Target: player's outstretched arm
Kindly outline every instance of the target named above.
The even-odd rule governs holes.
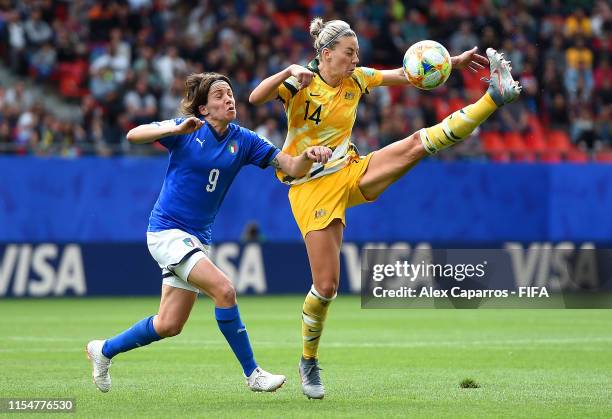
[[[330,148],[322,146],[314,146],[308,148],[301,154],[297,156],[292,156],[281,151],[274,159],[271,164],[272,166],[281,170],[288,175],[295,178],[302,177],[308,173],[315,162],[325,164],[330,158],[332,154],[332,150]]]
[[[140,144],[150,143],[165,137],[172,135],[177,135],[188,134],[197,130],[205,123],[196,117],[189,117],[182,121],[178,126],[173,123],[151,124],[146,124],[140,125],[130,130],[127,134],[127,138],[131,143]]]
[[[292,64],[283,70],[263,80],[252,92],[249,98],[249,102],[254,105],[260,105],[270,101],[276,99],[278,92],[278,88],[285,80],[291,76],[296,77],[300,84],[300,89],[309,85],[313,77],[313,73],[304,67],[296,64]]]
[[[466,51],[459,55],[451,57],[451,64],[453,69],[463,69],[467,68],[472,71],[476,72],[488,65],[488,60],[487,58],[476,53],[478,47],[475,47],[470,50]],[[391,70],[380,70],[383,76],[381,86],[389,86],[406,85],[410,83],[405,76],[402,68],[398,68]]]

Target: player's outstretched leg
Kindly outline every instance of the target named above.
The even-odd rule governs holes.
[[[510,63],[503,59],[503,55],[491,48],[487,48],[487,55],[490,62],[490,75],[488,90],[478,101],[455,112],[436,125],[422,129],[399,141],[393,143],[373,153],[366,172],[359,181],[359,187],[364,196],[372,200],[377,198],[392,184],[403,176],[424,157],[459,143],[465,139],[494,112],[500,107],[513,101],[520,95],[521,87],[512,77]]]
[[[512,78],[510,62],[503,58],[503,53],[499,53],[492,48],[488,48],[486,52],[490,63],[490,79],[488,79],[489,86],[486,94],[475,103],[455,112],[433,127],[425,128],[420,131],[421,142],[428,153],[432,154],[451,146],[461,141],[471,134],[474,129],[481,124],[498,108],[517,99],[521,91],[519,83]]]

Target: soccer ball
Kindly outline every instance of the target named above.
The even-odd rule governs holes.
[[[419,89],[430,90],[442,85],[449,77],[452,68],[450,55],[445,47],[436,41],[428,40],[424,40],[414,44],[406,51],[403,61],[403,70],[406,77],[411,84]]]

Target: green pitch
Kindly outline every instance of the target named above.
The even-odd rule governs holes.
[[[303,297],[240,297],[241,314],[248,328],[258,362],[265,369],[288,376],[287,384],[274,394],[251,393],[243,382],[241,371],[216,326],[210,300],[199,300],[182,335],[115,357],[111,372],[114,386],[109,394],[100,393],[91,382],[91,370],[83,349],[89,339],[111,336],[157,310],[158,299],[8,300],[0,301],[0,397],[75,397],[78,417],[301,417],[455,417],[609,417],[612,413],[612,310],[361,310],[359,298],[342,296],[331,307],[320,353],[327,393],[323,401],[307,400],[301,393],[297,367],[300,350],[300,314]],[[460,382],[471,378],[480,388],[460,388]]]

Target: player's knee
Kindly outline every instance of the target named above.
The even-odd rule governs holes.
[[[182,329],[183,329],[184,323],[176,320],[163,320],[157,325],[156,330],[157,334],[162,337],[170,337],[175,336],[181,333]]]
[[[417,131],[406,138],[401,142],[402,148],[401,153],[409,160],[415,160],[421,157],[424,151],[424,148],[420,139],[420,133]]]
[[[227,280],[217,289],[215,297],[214,295],[215,303],[219,306],[230,306],[236,304],[236,292],[234,287],[230,281]]]
[[[326,298],[332,298],[336,295],[337,289],[337,282],[333,280],[335,278],[330,278],[330,281],[323,281],[315,286],[316,291],[322,296]]]

